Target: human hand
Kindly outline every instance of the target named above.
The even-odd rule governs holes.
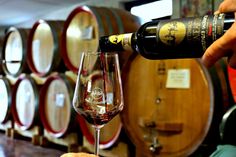
[[[214,13],[221,13],[232,12],[236,12],[236,0],[224,0],[219,6],[217,11]]]
[[[209,46],[205,52],[202,57],[203,64],[207,67],[211,67],[216,61],[223,57],[228,57],[228,63],[232,68],[236,68],[236,23],[233,23],[233,24],[230,29],[228,29],[224,35]]]
[[[80,152],[82,153],[66,153],[59,157],[99,157],[93,154],[84,153]]]
[[[209,46],[202,57],[203,64],[207,66],[207,67],[211,67],[216,61],[223,57],[228,57],[228,63],[232,68],[236,68],[236,23],[233,23],[230,29],[228,29],[224,35]],[[236,0],[224,0],[220,5],[218,9],[214,14],[231,12],[236,12]]]

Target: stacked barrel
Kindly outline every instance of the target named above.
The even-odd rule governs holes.
[[[39,19],[33,24],[31,28],[25,28],[11,27],[7,28],[4,37],[3,49],[1,53],[1,58],[2,62],[1,67],[3,70],[0,81],[1,91],[0,95],[1,109],[0,119],[3,124],[9,120],[14,124],[11,128],[12,132],[19,134],[25,137],[30,137],[35,144],[45,145],[49,142],[56,144],[69,146],[81,145],[84,140],[92,146],[94,142],[93,133],[93,128],[82,118],[75,112],[72,106],[72,100],[81,52],[89,50],[96,51],[99,49],[99,36],[108,35],[136,31],[140,25],[139,19],[128,12],[121,9],[89,6],[77,6],[64,21],[60,20],[51,20]],[[101,148],[109,148],[118,140],[122,128],[122,124],[119,116],[117,116],[101,130]],[[122,66],[128,59],[128,54],[120,55]]]
[[[71,104],[81,55],[85,51],[97,51],[99,47],[99,37],[106,35],[134,32],[140,27],[139,19],[123,9],[89,6],[77,6],[68,16],[66,20],[51,20],[41,19],[35,22],[31,28],[25,28],[11,27],[6,30],[4,35],[1,54],[0,79],[0,123],[8,129],[10,127],[12,132],[17,132],[23,136],[31,137],[36,144],[46,145],[52,143],[66,146],[70,149],[81,147],[92,152],[94,140],[93,134],[94,130],[82,117],[75,112]],[[128,136],[127,144],[134,145],[137,156],[188,156],[192,154],[201,156],[197,153],[208,152],[202,156],[209,156],[220,141],[218,129],[222,116],[234,103],[236,99],[235,80],[235,71],[227,66],[226,60],[222,59],[209,69],[205,68],[199,59],[157,60],[147,60],[139,55],[128,52],[121,52],[119,56],[121,68],[124,93],[124,110],[101,129],[100,145],[104,150],[100,155],[113,156],[105,151],[115,145],[120,139]],[[126,132],[121,135],[123,128]],[[118,148],[117,154],[121,154]],[[129,150],[132,155],[132,150]]]
[[[14,127],[13,126],[12,121],[11,108],[12,100],[11,87],[12,87],[10,82],[6,77],[2,76],[0,78],[0,84],[1,90],[0,90],[1,108],[1,118],[0,116],[1,130],[2,130],[6,131],[6,135],[9,136],[10,134],[10,128]]]

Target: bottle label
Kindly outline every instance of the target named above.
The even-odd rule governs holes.
[[[218,14],[220,15],[209,16],[211,15],[206,15],[202,17],[189,18],[183,19],[168,20],[164,21],[160,21],[157,26],[157,43],[161,43],[169,47],[174,47],[179,45],[183,43],[185,44],[189,44],[199,46],[201,46],[203,51],[205,51],[208,46],[214,41],[224,34],[224,30],[223,32],[224,22],[224,14]]]
[[[123,45],[124,50],[129,51],[133,51],[131,44],[131,41],[132,33],[126,33],[128,34],[124,34],[122,42],[122,47]]]
[[[123,34],[119,35],[113,35],[109,36],[109,40],[112,44],[116,44],[116,45],[120,43],[123,39],[123,37],[124,39]]]
[[[109,36],[109,42],[111,42],[113,44],[117,45],[121,45],[124,50],[127,51],[134,51],[132,50],[131,41],[132,33],[126,33],[128,34],[114,35]]]
[[[184,23],[182,22],[176,21],[172,21],[165,24],[160,28],[159,33],[159,37],[161,41],[165,44],[170,46],[174,46],[180,44],[184,39],[186,35],[186,27]]]

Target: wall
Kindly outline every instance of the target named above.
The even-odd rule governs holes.
[[[79,3],[74,5],[67,8],[64,8],[54,12],[48,13],[42,16],[37,19],[34,19],[25,23],[24,23],[17,25],[19,27],[30,28],[36,21],[40,19],[49,20],[66,20],[68,16],[71,12],[72,11],[77,7],[83,5],[100,6],[113,7],[118,8],[122,8],[122,3],[124,2],[131,1],[133,0],[89,0],[84,3]]]
[[[112,7],[119,8],[123,8],[123,7],[122,3],[130,1],[134,1],[132,0],[89,0],[83,3],[79,3],[67,8],[64,8],[55,12],[48,13],[40,17],[41,19],[58,20],[66,20],[66,19],[72,10],[81,5],[85,5],[100,6]],[[186,1],[184,0],[173,0],[173,14],[172,18],[179,18],[180,16],[180,5],[182,1]],[[40,20],[39,19],[36,19],[23,23],[17,26],[24,27],[31,27],[34,23],[36,20]],[[214,7],[213,5],[214,10],[216,10],[221,2],[223,1],[221,0],[214,0]]]

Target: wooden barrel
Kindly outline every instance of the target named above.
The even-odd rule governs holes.
[[[39,113],[38,109],[39,105],[39,87],[33,78],[29,75],[21,74],[18,78],[16,82],[13,87],[12,94],[12,107],[11,109],[14,121],[17,126],[22,130],[27,130],[36,125],[40,125]]]
[[[27,61],[32,72],[39,76],[46,76],[53,71],[64,71],[65,69],[62,63],[61,50],[61,38],[64,22],[65,21],[52,21],[38,20],[33,26],[30,32],[28,42],[28,54]]]
[[[101,128],[100,135],[100,143],[99,148],[102,149],[106,149],[112,147],[117,141],[121,132],[122,126],[121,120],[119,115],[117,115],[109,122]],[[93,145],[95,141],[94,138],[94,128],[88,122],[87,123],[83,117],[79,116],[78,118],[81,130],[86,139],[89,143]]]
[[[27,64],[27,43],[29,32],[31,30],[27,29],[12,27],[10,27],[7,31],[5,36],[4,41],[2,57],[3,61],[5,61],[5,64],[4,62],[3,67],[4,73],[15,77],[20,75],[22,73],[26,73],[30,72],[30,71]]]
[[[52,75],[48,77],[45,83],[44,83],[40,93],[40,107],[39,109],[40,113],[40,117],[44,128],[51,136],[56,137],[56,138],[61,137],[72,131],[76,133],[80,132],[78,125],[79,126],[78,122],[76,118],[77,114],[74,110],[71,103],[72,101],[73,93],[75,85],[75,83],[66,76],[63,74],[55,74],[57,75]]]
[[[207,147],[206,157],[213,151],[220,140],[218,128],[225,106],[229,106],[229,101],[224,101],[223,94],[227,93],[230,98],[230,93],[223,91],[229,87],[222,88],[221,79],[226,80],[223,75],[219,75],[219,68],[223,68],[220,66],[216,66],[209,70],[206,69],[198,59],[157,60],[147,60],[139,55],[131,58],[125,67],[122,73],[124,96],[125,104],[123,112],[121,114],[123,125],[128,135],[136,148],[137,156],[188,156],[196,152],[203,144]]]
[[[11,98],[12,100],[11,90],[12,90],[10,82],[6,77],[2,76],[0,78],[0,103],[1,101],[0,110],[0,122],[1,124],[5,124],[8,120],[11,120]]]
[[[4,40],[6,33],[7,27],[5,26],[0,26],[0,75],[5,75],[4,71],[3,70],[2,63],[3,65],[2,54],[2,53],[4,45]]]
[[[84,51],[97,51],[99,48],[99,39],[101,36],[135,31],[139,28],[140,24],[139,19],[128,12],[124,10],[120,9],[102,7],[86,6],[79,6],[72,11],[68,17],[64,25],[62,41],[63,47],[63,58],[64,62],[68,69],[69,69],[77,74],[81,53]],[[121,61],[126,60],[129,53],[121,53],[126,56],[121,56]]]

